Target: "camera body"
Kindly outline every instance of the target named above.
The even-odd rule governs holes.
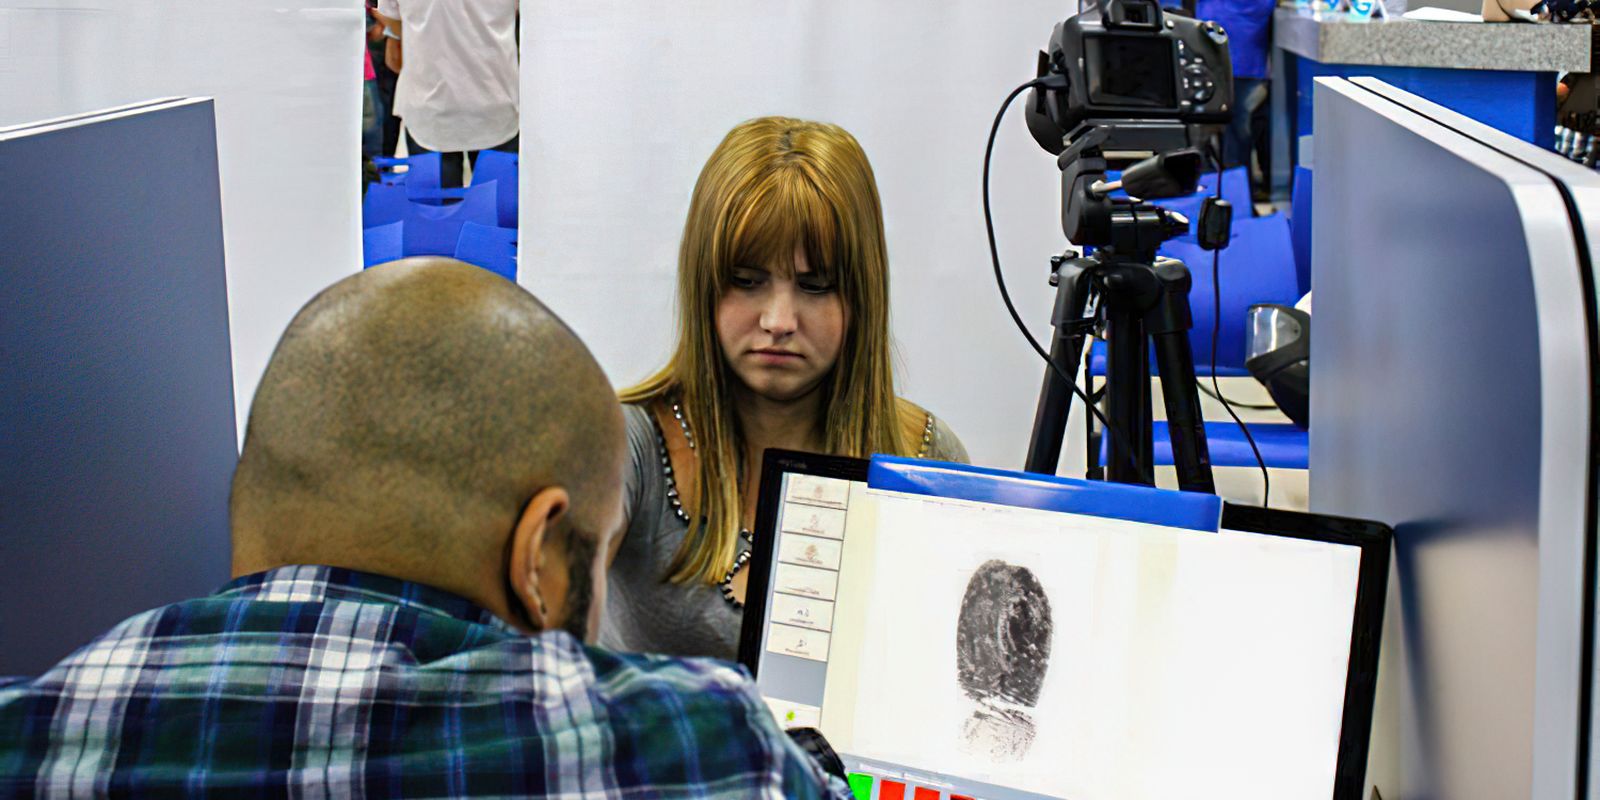
[[[1065,148],[1065,138],[1081,126],[1101,120],[1160,120],[1186,124],[1215,124],[1228,122],[1233,102],[1232,72],[1227,33],[1219,24],[1165,12],[1156,0],[1096,0],[1094,11],[1079,14],[1056,25],[1046,51],[1040,53],[1039,77],[1060,76],[1065,88],[1035,88],[1026,108],[1028,127],[1042,148],[1059,155]]]

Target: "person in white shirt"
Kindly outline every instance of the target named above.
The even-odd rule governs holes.
[[[520,0],[380,0],[376,13],[403,43],[404,60],[395,94],[394,114],[404,120],[409,153],[436,151],[442,154],[441,181],[444,186],[462,186],[464,152],[475,162],[478,151],[492,149],[516,152],[519,143],[517,18]]]

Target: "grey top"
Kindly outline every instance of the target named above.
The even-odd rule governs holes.
[[[1387,22],[1351,22],[1334,13],[1319,19],[1281,7],[1274,14],[1274,44],[1292,53],[1323,63],[1520,71],[1590,71],[1594,27],[1587,24],[1480,24],[1407,20],[1398,18],[1398,12]]]
[[[606,606],[598,644],[612,650],[688,656],[708,656],[730,660],[736,659],[743,612],[724,600],[717,586],[669,583],[666,579],[669,562],[687,533],[687,526],[668,504],[665,446],[652,414],[643,406],[625,403],[624,408],[631,464],[625,479],[625,508],[629,521],[623,541],[608,573]],[[969,459],[962,443],[942,420],[934,418],[928,457],[939,460],[966,463]],[[737,547],[746,551],[750,546],[740,537]]]

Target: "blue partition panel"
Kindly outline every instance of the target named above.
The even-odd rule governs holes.
[[[1319,77],[1345,77],[1370,76],[1470,117],[1523,140],[1548,148],[1554,144],[1556,74],[1552,72],[1450,69],[1320,63],[1300,56],[1293,60],[1297,90],[1296,129],[1299,136],[1311,134],[1314,128],[1314,80]]]
[[[0,675],[36,674],[116,622],[145,609],[213,590],[229,578],[228,492],[237,446],[214,121],[211,101],[189,101],[59,126],[0,131],[0,351],[6,355],[0,374],[0,625]]]

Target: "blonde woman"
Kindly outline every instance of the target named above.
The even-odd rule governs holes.
[[[663,370],[622,394],[633,462],[625,493],[629,522],[624,536],[614,543],[603,644],[624,650],[736,658],[762,451],[777,448],[865,457],[880,452],[965,462],[965,448],[943,422],[894,393],[888,325],[888,270],[880,201],[870,165],[855,138],[835,125],[783,118],[762,118],[743,123],[729,133],[704,167],[694,190],[679,255],[678,305],[680,317],[676,350]]]

